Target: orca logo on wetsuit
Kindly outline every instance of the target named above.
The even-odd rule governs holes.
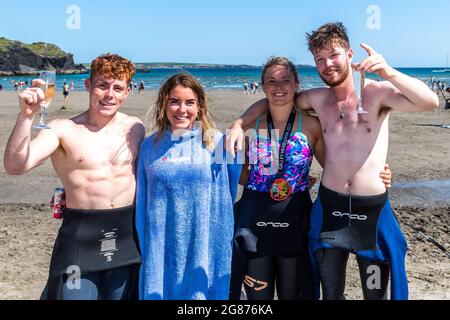
[[[288,223],[283,223],[265,222],[258,222],[257,225],[259,227],[265,227],[282,228],[287,228],[291,225]]]
[[[366,221],[369,218],[365,215],[360,215],[347,213],[343,213],[338,211],[334,211],[332,214],[333,216],[338,217],[347,217],[352,220]]]

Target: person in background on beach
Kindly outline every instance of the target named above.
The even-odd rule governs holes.
[[[75,83],[71,82],[69,90],[73,91],[74,90],[75,90],[74,84]]]
[[[141,81],[139,87],[139,93],[141,93],[141,91],[145,90],[145,85],[144,81]]]
[[[145,300],[228,300],[230,285],[233,230],[233,204],[236,197],[239,178],[243,166],[236,164],[227,164],[224,140],[223,136],[216,131],[208,109],[206,95],[199,81],[188,74],[178,74],[167,80],[160,89],[152,119],[155,123],[155,132],[142,143],[139,154],[137,168],[136,225],[143,259],[139,279],[139,298]]]
[[[98,57],[92,62],[90,78],[85,81],[86,89],[89,93],[89,107],[87,111],[71,119],[54,119],[49,124],[50,130],[41,130],[35,139],[30,139],[33,120],[45,98],[44,93],[38,86],[43,84],[42,80],[33,81],[33,87],[20,94],[20,113],[5,150],[4,165],[6,172],[11,175],[21,175],[44,163],[50,157],[55,170],[65,189],[67,207],[63,211],[63,221],[54,246],[47,285],[40,299],[59,300],[113,300],[137,298],[137,277],[141,259],[135,234],[134,213],[135,185],[135,162],[140,144],[145,134],[144,126],[139,119],[119,112],[129,93],[128,84],[135,72],[135,67],[130,61],[117,55],[108,54]]]
[[[67,106],[68,105],[69,91],[69,87],[67,83],[65,81],[63,85],[63,90],[64,102],[63,106]]]
[[[255,81],[254,83],[254,87],[253,94],[257,94],[257,89],[258,91],[259,86],[258,82]]]
[[[0,91],[4,90],[3,89],[3,85],[0,84]]]
[[[131,80],[128,85],[128,86],[130,93],[133,93],[134,82]]]
[[[408,298],[408,286],[405,268],[407,244],[391,208],[385,185],[377,178],[386,161],[389,138],[389,119],[391,111],[414,112],[432,111],[439,106],[439,99],[423,82],[405,75],[389,66],[383,57],[368,45],[360,45],[368,52],[368,58],[353,66],[353,51],[350,47],[346,29],[341,23],[328,23],[307,36],[310,50],[314,57],[319,74],[329,87],[300,92],[295,101],[301,109],[314,111],[318,115],[324,135],[325,149],[325,165],[318,197],[313,207],[309,239],[317,292],[322,286],[322,297],[327,300],[344,299],[346,268],[349,253],[356,253],[359,266],[364,299],[386,299],[390,272],[391,278],[391,299],[404,300]],[[227,146],[233,153],[237,142],[237,149],[242,149],[243,132],[242,125],[246,126],[267,110],[266,101],[260,101],[244,114],[234,125],[228,136]],[[379,82],[367,80],[364,88],[363,113],[360,109],[353,82],[352,67],[357,72],[374,73],[386,81]]]
[[[239,182],[244,186],[244,192],[240,201],[235,204],[235,241],[232,280],[230,299],[238,301],[243,283],[248,300],[273,300],[276,286],[278,300],[315,299],[312,270],[308,252],[308,232],[312,204],[309,192],[309,173],[314,154],[320,164],[324,165],[325,153],[322,131],[318,118],[301,111],[297,113],[295,106],[295,99],[299,86],[299,78],[295,65],[285,57],[272,57],[263,68],[261,81],[267,98],[268,108],[267,113],[248,126],[254,133],[247,138],[246,162]],[[390,184],[390,172],[382,172],[379,179],[387,179],[386,184]],[[279,139],[273,137],[269,127],[278,131]],[[285,159],[283,163],[278,163],[277,159]],[[285,142],[287,147],[283,149]]]
[[[245,95],[249,95],[250,94],[249,92],[248,83],[246,79],[244,81],[244,93]]]

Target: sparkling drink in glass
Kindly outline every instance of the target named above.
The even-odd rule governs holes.
[[[45,84],[42,88],[44,92],[45,96],[44,100],[41,104],[41,115],[39,123],[32,127],[38,129],[51,129],[45,123],[45,117],[47,113],[47,109],[52,101],[55,95],[56,85],[56,71],[41,71],[39,78],[44,81]]]
[[[364,101],[364,89],[365,85],[366,73],[364,72],[354,71],[353,74],[354,84],[357,100],[357,113],[360,114],[367,114],[368,112],[364,109],[363,105]]]

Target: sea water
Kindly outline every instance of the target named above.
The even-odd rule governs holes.
[[[237,91],[244,90],[244,82],[247,82],[250,90],[250,84],[253,80],[259,84],[259,90],[261,90],[261,79],[262,67],[243,68],[239,67],[217,67],[213,68],[154,68],[148,69],[148,72],[138,72],[132,80],[138,84],[142,81],[144,81],[146,89],[158,90],[161,86],[169,77],[178,73],[190,73],[199,80],[206,90],[235,90]],[[446,82],[450,85],[450,70],[445,68],[399,68],[398,70],[406,74],[424,81],[430,82],[430,80]],[[308,89],[321,87],[325,86],[318,73],[315,67],[298,67],[300,83],[301,89]],[[57,75],[57,90],[61,92],[64,81],[69,84],[73,83],[76,91],[84,91],[84,80],[90,75],[86,74],[79,75]],[[10,80],[31,82],[37,76],[16,76],[12,77],[0,77],[0,83],[4,89],[10,91],[14,89],[10,82]],[[370,79],[380,80],[377,76],[368,74],[367,77]]]

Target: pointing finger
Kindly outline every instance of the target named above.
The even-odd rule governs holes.
[[[361,43],[361,46],[368,54],[370,56],[376,53],[375,50],[368,45],[364,43]]]

